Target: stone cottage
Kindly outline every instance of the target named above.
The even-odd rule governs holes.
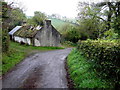
[[[43,27],[37,26],[38,27],[26,26],[16,26],[14,29],[9,32],[9,34],[12,38],[14,41],[21,43],[25,43],[29,45],[38,46],[60,46],[61,36],[61,35],[51,24],[51,20],[45,20],[44,25]]]

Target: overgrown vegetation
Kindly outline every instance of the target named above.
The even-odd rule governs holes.
[[[78,11],[79,11],[78,15],[77,20],[79,24],[80,25],[72,25],[68,24],[64,25],[61,29],[65,41],[70,41],[74,43],[75,43],[79,40],[84,40],[91,39],[95,40],[99,38],[104,39],[119,39],[120,37],[120,29],[119,25],[120,19],[120,1],[115,0],[113,1],[107,0],[109,1],[104,0],[103,1],[95,3],[79,2],[78,5]]]
[[[4,74],[13,67],[26,57],[28,55],[33,52],[34,54],[34,52],[43,51],[53,50],[60,49],[64,49],[61,47],[36,47],[25,45],[20,45],[20,44],[15,42],[11,42],[10,45],[10,49],[9,53],[3,53],[3,54],[2,58],[3,56],[2,61],[2,74]]]
[[[70,68],[70,73],[71,77],[75,83],[76,85],[76,87],[89,88],[102,88],[100,87],[107,88],[112,88],[118,89],[120,86],[120,41],[120,32],[119,34],[120,28],[120,23],[119,25],[120,19],[120,1],[116,0],[103,0],[102,2],[96,3],[91,3],[79,2],[78,7],[78,8],[80,11],[78,14],[78,21],[80,25],[78,26],[79,36],[82,31],[86,36],[90,40],[82,41],[83,39],[80,40],[78,44],[77,51],[72,51],[72,54],[69,55],[68,60],[68,64]],[[100,77],[100,81],[98,80],[99,82],[104,81],[106,83],[104,83],[97,85],[98,82],[94,81],[92,83],[91,77],[94,78],[95,76],[96,80]],[[86,62],[83,64],[85,66],[82,66],[82,61]],[[87,76],[85,74],[90,72],[91,74],[87,74]],[[87,79],[89,80],[86,80],[86,76],[88,78]],[[80,69],[83,67],[84,67],[84,69]],[[91,73],[92,72],[94,72],[94,74]],[[84,56],[84,61],[83,59]],[[80,73],[83,72],[82,74]]]
[[[118,40],[111,41],[109,40],[89,40],[85,41],[79,42],[78,48],[80,52],[82,52],[85,57],[87,57],[88,61],[92,62],[94,63],[93,67],[98,73],[98,75],[104,79],[106,79],[110,81],[110,82],[114,82],[114,86],[116,87],[120,87],[120,60],[119,62],[120,56],[120,43],[118,43]]]
[[[77,45],[77,44],[69,41],[66,41],[62,42],[63,47],[67,47],[65,48],[72,47],[76,47]]]
[[[64,44],[71,46],[72,45],[74,46],[78,41],[78,40],[88,40],[85,41],[80,41],[78,44],[77,50],[73,50],[69,56],[68,57],[68,65],[70,70],[70,75],[75,84],[75,87],[80,88],[113,88],[111,87],[119,88],[120,86],[120,60],[119,62],[120,56],[120,1],[118,0],[103,0],[102,2],[96,3],[91,3],[79,2],[78,7],[78,11],[79,11],[77,19],[79,25],[72,25],[68,23],[66,24],[63,22],[54,19],[54,23],[52,22],[55,25],[59,27],[60,25],[63,26],[58,29],[62,34],[64,38],[64,40],[63,38]],[[61,48],[53,47],[37,47],[22,45],[22,46],[18,44],[13,42],[9,44],[9,39],[8,32],[11,27],[22,24],[23,20],[27,20],[22,10],[18,8],[14,8],[9,5],[5,2],[2,2],[2,11],[0,14],[0,16],[2,12],[3,33],[2,37],[3,47],[3,61],[2,59],[3,65],[3,74],[9,70],[12,67],[18,63],[30,52],[34,50],[48,50],[59,49]],[[29,25],[33,25],[35,26],[39,25],[43,26],[43,21],[46,17],[44,13],[39,12],[35,12],[33,17],[28,19],[27,22]],[[9,50],[9,46],[10,44],[10,48]],[[86,39],[92,39],[90,40]],[[7,24],[9,23],[10,25]]]
[[[44,22],[45,18],[46,20],[46,15],[43,13],[39,11],[35,11],[34,14],[34,16],[30,18],[27,19],[27,24],[30,25],[35,26],[39,26],[37,25],[43,26]]]
[[[95,63],[86,59],[83,54],[83,53],[78,51],[77,49],[73,49],[71,53],[69,55],[67,59],[68,66],[71,79],[72,79],[75,85],[75,88],[97,88],[95,89],[100,88],[113,88],[113,86],[111,82],[107,81],[104,81],[106,80],[100,78],[97,74],[96,70],[94,70],[94,67],[93,67]]]
[[[75,43],[81,38],[81,35],[78,30],[76,26],[68,24],[64,25],[64,27],[62,29],[62,35],[64,39],[64,41],[69,41]]]
[[[23,21],[26,20],[26,17],[24,13],[23,14],[23,10],[22,10],[18,7],[14,7],[14,3],[7,4],[9,3],[2,1],[0,1],[0,3],[2,6],[1,5],[2,10],[0,11],[0,15],[2,18],[1,23],[2,21],[1,25],[2,23],[2,30],[1,28],[2,32],[2,52],[4,53],[8,53],[9,51],[9,40],[10,42],[8,32],[12,29],[17,25],[22,25]]]
[[[7,13],[10,13],[11,9],[9,5],[8,6],[6,2],[1,2],[0,0],[0,4],[2,5],[2,10],[0,11],[2,18],[1,23],[2,21],[2,29],[1,28],[0,30],[2,30],[2,48],[2,52],[7,53],[9,50],[9,43],[8,30],[9,24],[8,26],[9,20],[9,14]]]
[[[88,38],[93,39],[101,38],[105,38],[110,35],[111,37],[115,35],[117,35],[114,37],[119,38],[120,33],[119,32],[120,28],[118,24],[119,24],[120,20],[120,1],[116,0],[112,1],[113,0],[103,0],[103,1],[96,3],[90,3],[90,4],[83,2],[79,2],[78,6],[78,10],[80,11],[78,14],[78,20],[80,24],[80,30],[84,31],[88,34]],[[110,32],[109,33],[107,32],[107,35],[105,35],[106,31],[109,31],[109,30],[111,31],[112,29],[112,33]]]

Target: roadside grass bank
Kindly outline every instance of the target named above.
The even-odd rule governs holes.
[[[111,82],[115,89],[116,89],[120,88],[120,41],[119,39],[113,40],[102,40],[104,39],[92,40],[89,39],[85,41],[79,41],[78,43],[77,50],[83,53],[83,54],[87,59],[89,62],[93,62],[94,63],[93,67],[97,73],[98,76],[104,79],[109,80],[109,82]]]
[[[78,44],[68,41],[64,41],[63,43],[62,41],[62,46],[66,48],[71,47],[76,47],[77,45]]]
[[[68,55],[67,61],[68,69],[69,67],[68,71],[70,75],[70,77],[74,83],[75,87],[74,85],[74,88],[96,88],[94,89],[103,88],[113,88],[112,82],[111,84],[110,82],[100,78],[101,77],[97,76],[97,73],[94,68],[93,69],[94,64],[95,63],[91,62],[85,58],[82,54],[82,52],[80,52],[76,49],[73,49],[71,53]]]
[[[65,49],[62,47],[37,47],[25,45],[20,45],[19,43],[13,42],[11,40],[10,45],[10,51],[7,53],[3,53],[2,56],[2,68],[1,72],[2,70],[1,74],[3,74],[3,75],[7,72],[12,68],[26,57],[32,53],[32,54],[40,51],[42,52],[43,51],[53,50],[60,49]]]

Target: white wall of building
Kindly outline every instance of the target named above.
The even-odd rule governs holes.
[[[17,42],[20,42],[21,40],[21,38],[17,36],[14,36],[14,40]]]
[[[18,36],[14,36],[14,39],[15,41],[21,43],[19,42],[23,42],[29,45],[31,45],[31,41],[30,38],[23,38]]]
[[[31,41],[30,38],[26,38],[28,45],[31,45]]]
[[[34,40],[35,46],[40,46],[40,44],[39,40],[36,39]]]

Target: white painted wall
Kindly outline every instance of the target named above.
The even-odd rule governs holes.
[[[14,36],[14,40],[17,42],[20,42],[21,40],[21,38],[17,36]]]
[[[31,41],[30,38],[23,38],[18,36],[14,36],[14,39],[15,41],[21,43],[19,42],[23,42],[29,45],[31,45]]]
[[[26,38],[28,45],[31,45],[31,40],[28,38]]]
[[[36,39],[34,40],[35,46],[40,46],[40,44],[39,40]]]

